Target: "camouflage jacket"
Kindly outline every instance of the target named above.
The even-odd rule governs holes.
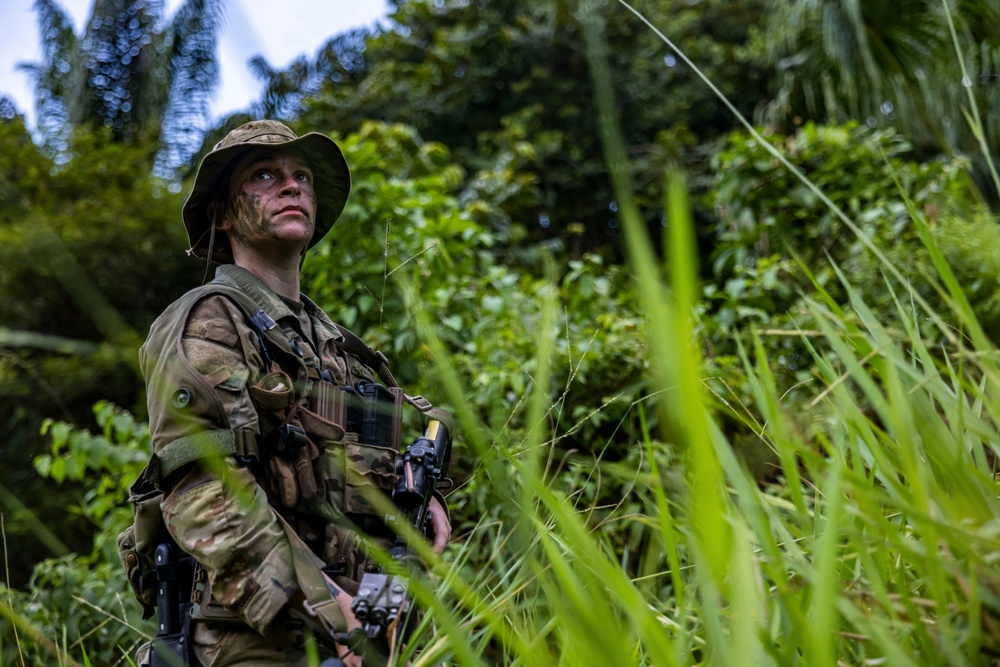
[[[167,530],[182,549],[203,565],[214,599],[261,634],[299,589],[291,546],[282,526],[291,525],[313,550],[315,567],[332,566],[344,579],[357,581],[367,565],[351,530],[358,517],[375,513],[364,498],[368,487],[391,490],[399,449],[366,446],[310,403],[322,376],[332,387],[374,380],[376,374],[357,357],[343,350],[344,336],[323,312],[304,297],[301,303],[286,302],[251,273],[232,264],[219,267],[214,284],[193,290],[173,304],[154,323],[139,356],[146,384],[154,462],[164,451],[186,451],[190,463],[164,467],[159,482],[164,494],[162,509]],[[271,317],[295,352],[293,361],[274,359],[240,307],[225,292],[235,287]],[[278,423],[291,422],[303,426],[309,440],[308,453],[289,466],[268,452],[264,438]],[[254,465],[238,465],[236,458],[216,458],[213,466],[205,463],[204,455],[233,452]],[[349,515],[354,523],[337,520]],[[268,469],[268,461],[282,464]]]

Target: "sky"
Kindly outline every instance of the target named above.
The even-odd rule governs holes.
[[[384,18],[388,10],[386,0],[280,0],[281,13],[263,10],[266,5],[255,0],[225,0],[226,22],[221,32],[218,47],[220,78],[211,110],[214,119],[243,108],[261,95],[262,85],[251,74],[246,64],[253,56],[262,55],[273,68],[280,69],[302,53],[312,56],[331,37],[352,28],[370,26]],[[19,62],[39,62],[41,55],[36,15],[32,8],[33,0],[0,0],[0,94],[13,98],[19,111],[25,115],[29,127],[35,128],[35,117],[31,82],[26,73],[16,70]],[[54,0],[75,22],[79,36],[91,12],[94,0]],[[166,16],[171,18],[183,0],[165,0]]]

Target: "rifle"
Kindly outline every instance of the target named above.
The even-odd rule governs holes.
[[[442,482],[451,485],[447,475],[451,457],[451,435],[446,425],[438,419],[431,419],[423,435],[407,447],[397,465],[398,482],[391,495],[392,501],[409,520],[410,524],[422,533],[426,530],[429,519],[428,506],[434,490]],[[352,603],[352,611],[361,625],[360,638],[358,629],[344,635],[338,641],[352,648],[365,645],[388,646],[390,628],[396,627],[395,643],[400,648],[412,632],[416,621],[416,614],[408,594],[408,582],[405,577],[379,572],[370,572],[363,575],[358,592]],[[397,535],[389,552],[393,560],[403,568],[407,567],[411,558],[410,550],[403,536]],[[344,664],[335,657],[323,662],[320,667],[340,667]]]

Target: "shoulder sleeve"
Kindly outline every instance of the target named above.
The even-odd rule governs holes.
[[[242,310],[224,295],[212,294],[181,299],[183,305],[170,307],[153,326],[140,354],[141,367],[147,382],[151,433],[155,453],[183,439],[207,444],[212,438],[187,438],[192,435],[233,434],[234,430],[249,429],[256,433],[259,425],[247,386],[257,379],[263,365],[255,334],[245,322]],[[166,527],[179,546],[198,560],[207,572],[214,596],[258,632],[264,633],[276,615],[299,590],[290,544],[263,490],[247,469],[237,467],[232,459],[225,459],[225,468],[186,467],[168,484],[161,507]]]
[[[158,452],[168,444],[180,438],[208,432],[245,430],[258,433],[258,419],[246,386],[260,373],[261,361],[252,330],[244,323],[242,312],[223,295],[211,295],[201,299],[182,301],[168,309],[154,324],[140,354],[140,363],[147,386],[147,402],[153,451]]]

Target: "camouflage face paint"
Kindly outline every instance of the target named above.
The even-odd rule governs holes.
[[[227,214],[233,221],[232,235],[233,240],[241,245],[246,246],[246,240],[249,235],[255,233],[263,233],[266,228],[265,217],[261,206],[262,196],[246,192],[241,186],[238,192],[232,193],[227,204]]]

